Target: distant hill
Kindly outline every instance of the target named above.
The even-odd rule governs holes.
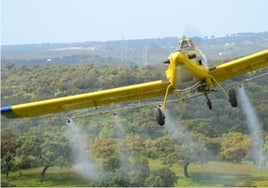
[[[3,45],[1,55],[2,63],[11,63],[17,65],[24,65],[31,66],[35,64],[46,63],[75,65],[89,63],[97,65],[128,64],[149,65],[158,64],[167,59],[170,53],[176,49],[178,37],[167,37],[165,38],[132,40],[109,41],[105,42],[92,41],[79,43],[64,43],[60,44],[49,43],[37,44],[15,45]],[[263,32],[261,33],[240,33],[227,35],[224,37],[216,38],[212,36],[203,38],[199,37],[193,37],[193,40],[197,45],[206,55],[208,60],[212,61],[213,60],[223,59],[241,56],[268,48],[268,32]]]

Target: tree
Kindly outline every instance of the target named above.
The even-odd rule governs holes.
[[[91,147],[92,152],[96,157],[100,157],[100,156],[104,157],[111,156],[116,153],[117,148],[117,144],[115,140],[111,138],[99,138],[101,139],[97,139]]]
[[[216,136],[215,126],[212,124],[210,120],[206,119],[203,119],[199,118],[197,119],[185,120],[184,123],[185,128],[191,132],[200,133],[206,136],[211,138]]]
[[[60,132],[46,132],[42,134],[28,132],[22,135],[18,139],[18,144],[17,153],[19,157],[23,160],[32,159],[31,162],[36,164],[45,166],[42,171],[39,178],[42,183],[45,179],[45,174],[48,168],[52,166],[60,166],[58,167],[68,166],[71,164],[70,149],[68,141],[64,135]]]
[[[108,183],[108,186],[106,187],[128,187],[130,182],[129,182],[130,180],[128,176],[128,174],[124,173],[122,170],[118,169],[116,169],[113,173],[113,175],[111,179]]]
[[[181,134],[178,141],[180,145],[178,153],[178,158],[182,160],[183,162],[184,175],[187,179],[188,178],[190,177],[188,173],[188,166],[192,163],[201,163],[208,162],[209,158],[208,153],[209,155],[209,153],[205,145],[206,145],[205,141],[206,141],[205,136],[201,134],[191,134],[184,132],[184,134]]]
[[[9,177],[9,173],[11,169],[12,165],[12,163],[16,154],[16,143],[17,137],[13,134],[11,130],[4,130],[1,134],[1,166],[3,166],[2,168],[4,167],[6,174],[7,179]]]
[[[231,133],[224,134],[222,137],[222,143],[220,155],[221,155],[223,159],[230,161],[237,162],[239,162],[246,157],[249,151],[250,145],[250,140],[249,136],[243,134],[239,132],[229,132]]]
[[[148,187],[165,187],[161,185],[165,184],[164,183],[164,180],[159,176],[153,174],[149,174],[151,175],[147,178],[146,177],[145,186]]]
[[[122,168],[121,160],[119,156],[115,154],[114,155],[108,156],[103,160],[103,166],[102,164],[103,171],[101,174],[102,176],[100,177],[101,185],[98,186],[113,187],[126,187],[130,184],[128,174],[129,171]],[[130,163],[130,161],[127,162]]]
[[[179,156],[179,157],[183,162],[184,175],[186,178],[190,178],[188,171],[188,166],[192,163],[200,163],[207,162],[208,160],[207,151],[204,146],[202,146],[196,143],[187,143],[189,144],[185,144],[180,147]]]
[[[144,186],[145,180],[150,174],[150,170],[148,160],[142,157],[137,156],[132,158],[133,159],[125,158],[123,162],[122,160],[122,156],[118,155],[114,155],[110,156],[106,156],[103,162],[103,172],[101,178],[100,176],[101,184],[100,186],[111,186],[113,187],[117,186],[121,187],[134,186]]]
[[[116,169],[120,168],[120,159],[117,155],[113,154],[115,155],[108,156],[108,157],[104,159],[102,167],[104,170],[105,171],[111,171],[111,172],[115,170]]]
[[[159,169],[151,172],[149,177],[145,179],[145,186],[150,187],[169,187],[174,186],[174,184],[177,180],[176,174],[169,169],[165,167],[160,169]]]
[[[134,153],[139,154],[142,150],[144,148],[144,144],[140,136],[136,135],[131,135],[127,137],[126,140],[128,149]]]
[[[131,186],[137,187],[142,186],[144,186],[145,180],[148,176],[149,178],[150,172],[149,163],[147,159],[139,156],[136,156],[134,159],[134,161],[131,166],[131,169],[129,173],[129,177],[131,177],[130,182]]]

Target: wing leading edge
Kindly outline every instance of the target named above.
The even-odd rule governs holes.
[[[169,83],[161,80],[157,81],[139,84],[111,89],[89,93],[82,94],[59,98],[51,99],[40,101],[22,104],[10,106],[1,107],[1,114],[8,118],[16,118],[31,117],[48,114],[80,109],[84,108],[95,107],[101,106],[109,104],[116,103],[133,100],[137,100],[147,98],[160,96],[164,96]]]
[[[243,57],[229,62],[222,64],[210,69],[209,73],[212,77],[218,81],[222,81],[250,72],[257,70],[266,66],[268,66],[268,50],[265,50],[254,54]]]

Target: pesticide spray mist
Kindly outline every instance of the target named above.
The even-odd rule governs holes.
[[[74,165],[73,167],[76,172],[77,173],[82,177],[86,179],[94,180],[98,180],[97,179],[99,172],[98,172],[96,164],[94,163],[90,157],[88,147],[87,140],[85,136],[79,127],[71,120],[71,121],[67,123],[67,130],[69,142],[71,146],[72,150],[72,154]]]
[[[122,144],[122,146],[120,154],[120,168],[122,171],[127,173],[130,168],[130,164],[128,159],[131,155],[131,150],[130,152],[124,144]],[[126,133],[124,127],[121,122],[119,115],[115,115],[114,118],[114,123],[116,134],[118,139],[126,139]]]
[[[115,128],[116,134],[118,138],[124,138],[126,137],[126,133],[122,124],[121,123],[119,116],[120,115],[114,115]]]
[[[195,148],[194,150],[198,150],[200,152],[198,156],[195,160],[198,161],[208,161],[207,149],[202,143],[197,141],[193,138],[191,133],[186,130],[180,122],[176,122],[174,119],[167,110],[165,111],[166,119],[167,121],[165,126],[170,134],[180,143],[182,147]],[[190,154],[190,150],[189,148],[189,153],[186,155],[192,155]]]
[[[262,145],[263,147],[263,138],[261,132],[262,134],[262,126],[259,120],[255,110],[250,101],[248,96],[247,95],[244,87],[242,85],[239,90],[239,94],[241,101],[241,105],[244,112],[246,116],[247,124],[251,134],[253,145],[252,143],[251,154],[252,156],[255,163],[255,164],[259,164],[262,157],[261,150]]]

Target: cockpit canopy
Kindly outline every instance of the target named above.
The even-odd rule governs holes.
[[[194,59],[198,60],[199,64],[205,66],[207,69],[208,67],[208,63],[206,57],[198,48],[193,42],[190,38],[187,38],[185,37],[181,39],[178,42],[178,49],[176,50],[181,51],[185,51],[189,54],[191,55],[193,54],[197,57]]]
[[[197,48],[196,47],[190,38],[181,38],[183,39],[179,40],[178,45],[178,50],[193,49]]]

